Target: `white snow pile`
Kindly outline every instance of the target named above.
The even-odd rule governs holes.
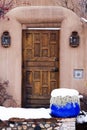
[[[64,88],[60,88],[58,89],[54,89],[51,93],[52,98],[53,97],[62,96],[62,97],[69,96],[79,96],[79,92],[77,90],[73,89]]]
[[[30,108],[17,108],[7,107],[9,108],[1,106],[0,107],[0,119],[3,120],[10,120],[8,119],[13,117],[14,119],[14,117],[19,118],[32,119],[36,119],[45,118],[48,119],[46,118],[51,118],[50,113],[50,109],[42,108],[32,108],[34,109]]]
[[[81,110],[80,115],[78,115],[76,119],[77,123],[81,123],[79,124],[86,123],[87,121],[87,112],[83,111],[82,112]]]

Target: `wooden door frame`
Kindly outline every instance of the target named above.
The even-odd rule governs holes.
[[[54,31],[55,30],[58,31],[59,40],[58,40],[58,48],[59,48],[59,46],[60,44],[59,43],[60,43],[60,28],[29,28],[28,30],[33,31],[34,30],[34,31],[41,30],[43,31],[43,30],[46,30],[46,31]],[[22,82],[22,106],[23,106],[24,102],[23,102],[25,98],[25,96],[24,96],[25,94],[23,94],[23,82]],[[59,84],[59,78],[60,76],[59,76],[59,72],[58,72],[58,76],[59,76],[58,78],[58,84]],[[22,78],[23,78],[23,72],[22,72]],[[22,42],[22,46],[23,46],[23,42]],[[23,33],[22,33],[22,36],[23,36]],[[22,70],[23,70],[23,67],[22,67]],[[22,57],[22,59],[24,58]],[[23,64],[23,62],[22,63]],[[26,30],[27,31],[27,30]],[[59,50],[59,49],[58,49]],[[59,52],[58,52],[59,53]],[[23,54],[23,53],[22,53]],[[58,55],[59,55],[59,54]],[[23,60],[22,60],[23,61]],[[60,67],[59,68],[60,68]],[[23,81],[23,80],[22,80]],[[59,86],[59,85],[58,85]]]

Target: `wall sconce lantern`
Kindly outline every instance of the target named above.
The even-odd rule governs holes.
[[[1,45],[6,48],[10,46],[11,44],[11,38],[8,31],[7,31],[3,32],[3,33],[1,37]]]
[[[79,32],[73,31],[69,39],[70,46],[73,47],[78,47],[79,46],[80,38],[78,34],[78,33]]]

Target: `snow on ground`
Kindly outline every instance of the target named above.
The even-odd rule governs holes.
[[[50,108],[46,109],[47,108],[36,108],[38,109],[34,108],[36,109],[32,108],[34,109],[30,108],[26,108],[28,109],[22,108],[14,108],[10,107],[6,108],[7,107],[0,106],[0,119],[4,121],[4,120],[8,120],[13,117],[19,118],[32,119],[39,119],[43,118],[48,119],[52,118],[50,114]],[[81,124],[85,122],[87,122],[87,114],[86,111],[84,115],[80,115],[76,117],[78,118],[75,119],[77,119],[77,123],[81,123]]]
[[[51,118],[50,112],[50,108],[46,109],[47,108],[32,108],[34,109],[30,108],[25,108],[27,109],[23,108],[18,108],[6,107],[8,108],[1,106],[0,107],[0,119],[3,120],[10,120],[8,119],[14,117],[18,118],[33,119],[39,119],[44,118],[46,119]],[[55,97],[58,96],[64,96],[62,97],[69,95],[67,96],[72,96],[76,95],[74,96],[79,96],[79,92],[77,90],[73,89],[70,89],[63,88],[59,89],[56,89],[51,92],[51,96]],[[77,116],[77,121],[78,123],[82,123],[87,122],[87,113],[85,112],[83,112],[83,115],[81,115]]]
[[[81,123],[87,123],[87,112],[83,111],[82,112],[81,110],[80,115],[78,115],[76,119],[77,119],[77,123],[83,124]]]
[[[24,109],[26,108],[14,108],[10,107],[6,108],[7,107],[0,106],[0,119],[3,120],[8,120],[10,118],[14,117],[18,118],[33,119],[47,118],[51,118],[50,113],[50,109],[42,108],[34,108],[36,109],[32,108],[34,109],[28,108]]]

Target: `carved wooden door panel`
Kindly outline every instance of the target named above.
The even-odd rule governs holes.
[[[22,82],[23,80],[22,95],[22,107],[49,107],[50,99],[50,94],[53,89],[58,88],[59,82],[59,31],[53,30],[55,31],[39,30],[24,30],[23,33],[23,70],[23,77]]]

